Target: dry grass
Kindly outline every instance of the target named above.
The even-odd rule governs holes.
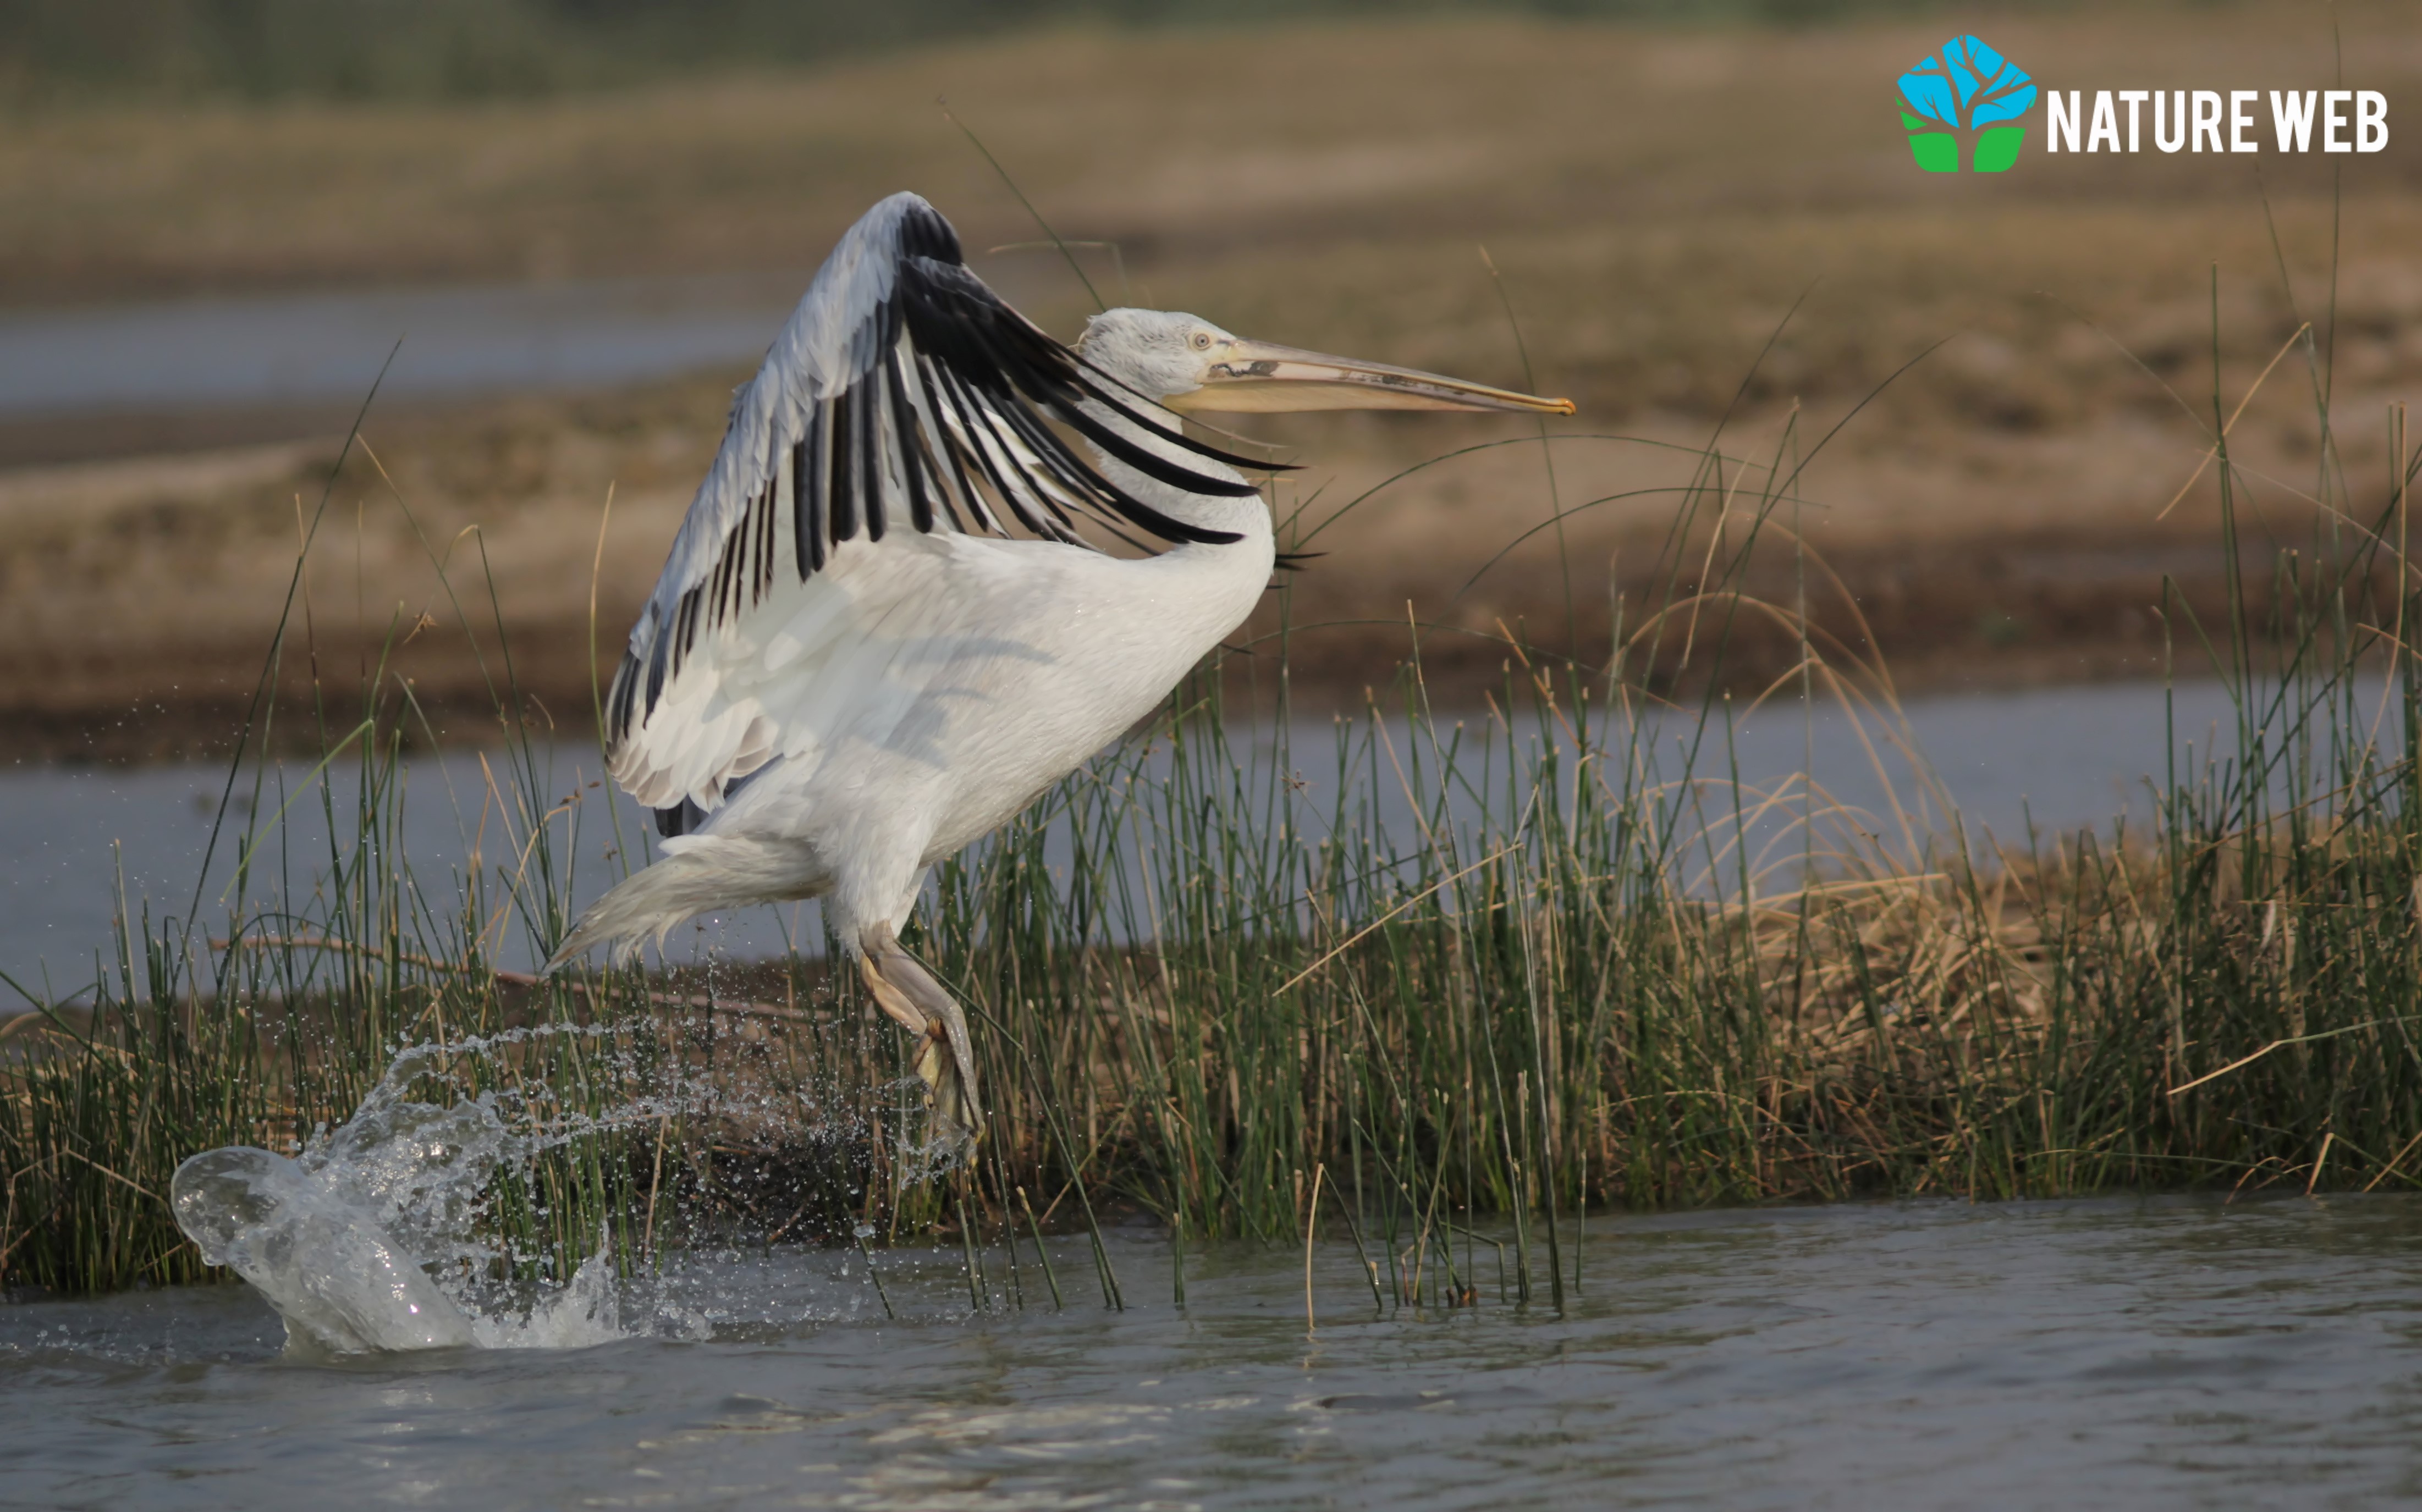
[[[2422,372],[2422,154],[2410,132],[2365,160],[2030,157],[2002,179],[1918,174],[1890,124],[1890,80],[1945,23],[1702,34],[1471,19],[1142,36],[1075,32],[778,75],[511,104],[53,114],[0,130],[0,286],[24,302],[321,285],[810,268],[841,227],[877,195],[906,183],[937,199],[977,248],[1033,237],[1033,226],[935,103],[947,94],[1063,235],[1120,242],[1129,287],[1091,262],[1109,297],[1198,310],[1238,330],[1516,383],[1523,375],[1479,242],[1503,270],[1539,385],[1581,400],[1569,429],[1701,446],[1754,362],[1729,449],[1765,462],[1796,406],[1802,451],[1915,354],[1954,338],[1874,401],[1801,477],[1805,537],[1837,567],[1905,683],[2147,672],[2162,574],[2208,604],[2219,594],[2210,484],[2155,518],[2200,455],[2209,403],[2173,400],[2213,386],[2211,269],[2219,268],[2219,389],[2236,395],[2334,291],[2334,411],[2355,477],[2381,476],[2380,406]],[[23,746],[127,753],[191,742],[249,667],[310,469],[259,455],[187,468],[14,476],[0,482],[0,706]],[[369,436],[439,546],[478,522],[541,697],[558,707],[586,694],[587,568],[607,485],[617,490],[600,599],[605,642],[617,641],[722,426],[724,374],[637,394],[372,421]],[[1500,622],[1560,642],[1569,622],[1586,655],[1609,626],[1608,560],[1647,561],[1696,459],[1633,444],[1571,441],[1557,455],[1565,507],[1612,495],[1469,585],[1472,568],[1545,514],[1538,451],[1517,445],[1420,473],[1330,530],[1298,606],[1304,620],[1440,622],[1436,672],[1452,683],[1493,676]],[[1995,18],[1992,39],[2052,84],[2329,83],[2334,65],[2328,16],[2252,6]],[[1320,514],[1424,455],[1524,430],[1493,422],[1328,417],[1255,428],[1305,449]],[[315,583],[321,627],[412,623],[432,593],[426,554],[381,481],[367,473],[338,487],[363,531],[357,580]],[[2251,474],[2254,538],[2302,538],[2309,515],[2285,479],[2311,476],[2319,429],[2301,378],[2264,393],[2232,440]],[[2422,56],[2394,7],[2345,6],[2336,15],[2354,81],[2405,98]],[[980,265],[1056,330],[1072,332],[1088,304],[1049,254],[1006,253]],[[1347,630],[1300,643],[1298,672],[1346,694],[1386,671],[1388,633]],[[482,684],[442,625],[417,642],[413,669],[439,702]],[[1830,628],[1855,641],[1856,618],[1819,602]]]

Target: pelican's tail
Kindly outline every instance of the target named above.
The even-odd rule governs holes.
[[[652,936],[660,946],[668,931],[699,911],[674,896],[680,891],[666,864],[660,862],[624,880],[588,909],[545,964],[540,975],[549,975],[601,944],[611,945],[611,959],[617,965],[629,962]]]
[[[761,842],[713,836],[684,836],[665,841],[660,859],[617,884],[587,910],[542,970],[548,975],[599,945],[609,945],[616,964],[627,963],[651,941],[660,947],[671,929],[702,912],[809,894],[799,883],[795,867]]]

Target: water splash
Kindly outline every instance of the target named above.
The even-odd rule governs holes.
[[[170,1189],[178,1222],[211,1264],[231,1266],[268,1299],[288,1323],[290,1345],[307,1341],[336,1353],[467,1346],[477,1342],[470,1319],[348,1192],[295,1161],[254,1147],[225,1147],[197,1154],[181,1165]]]
[[[319,1133],[296,1158],[244,1146],[209,1150],[186,1160],[171,1182],[171,1201],[178,1222],[211,1264],[230,1266],[268,1300],[287,1323],[290,1353],[307,1355],[456,1347],[574,1348],[663,1329],[688,1332],[682,1317],[651,1316],[639,1331],[626,1328],[612,1266],[604,1245],[561,1286],[533,1291],[499,1285],[492,1275],[512,1258],[484,1235],[483,1215],[498,1172],[525,1168],[545,1148],[612,1127],[660,1119],[678,1110],[679,1096],[638,1097],[600,1115],[532,1118],[511,1094],[494,1090],[435,1102],[414,1098],[415,1084],[475,1055],[544,1033],[598,1033],[568,1026],[545,1026],[480,1038],[417,1046],[401,1052],[344,1126]]]

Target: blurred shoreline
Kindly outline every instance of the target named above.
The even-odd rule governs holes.
[[[1455,450],[1319,529],[1313,561],[1238,639],[1260,649],[1288,615],[1297,707],[1354,707],[1408,656],[1412,620],[1434,697],[1473,703],[1518,675],[1508,639],[1602,664],[1620,616],[1679,584],[1776,475],[1796,480],[1739,589],[1810,616],[1829,654],[1883,658],[1899,689],[1974,689],[2139,677],[2207,665],[2178,606],[2219,612],[2221,497],[2203,460],[2215,401],[2252,397],[2230,435],[2241,474],[2228,504],[2264,561],[2353,533],[2391,497],[2383,417],[2422,371],[2422,132],[2364,162],[2042,156],[1994,178],[1921,174],[1889,125],[1892,78],[1955,24],[1936,15],[1788,29],[1686,29],[1454,16],[1166,34],[1069,29],[870,57],[811,71],[686,79],[538,100],[54,109],[0,121],[0,311],[172,297],[523,288],[557,301],[598,279],[742,280],[767,336],[840,228],[880,194],[917,186],[955,220],[977,268],[1050,331],[1073,337],[1093,304],[936,98],[1006,164],[1106,301],[1189,309],[1245,334],[1573,396],[1550,454],[1519,424],[1466,417],[1285,416],[1241,427],[1308,465],[1276,498],[1301,533],[1396,473]],[[284,727],[303,728],[308,681],[350,689],[382,660],[448,740],[493,728],[491,580],[517,679],[558,725],[586,725],[592,642],[608,673],[749,365],[739,359],[690,372],[473,397],[432,391],[383,397],[333,491],[281,682]],[[307,517],[359,398],[358,385],[244,402],[0,415],[0,757],[121,760],[202,754],[225,745],[252,693]],[[2328,84],[2337,57],[2327,18],[2288,8],[2148,6],[1984,17],[1993,43],[2046,79]],[[2335,12],[2355,82],[2422,99],[2422,52],[2395,7],[2352,5]],[[1754,614],[1730,628],[1726,684],[1754,694],[1797,663],[1797,637]],[[1676,540],[1675,509],[1696,477],[1702,517]]]
[[[331,486],[340,435],[0,471],[0,525],[16,578],[42,587],[0,602],[0,759],[135,761],[214,755],[226,749],[253,698],[306,530],[321,520],[291,622],[276,721],[287,749],[314,749],[324,716],[348,727],[372,678],[412,743],[482,744],[498,735],[492,689],[508,664],[530,719],[582,739],[590,728],[593,563],[595,678],[605,680],[714,445],[733,372],[620,390],[378,412]],[[1308,473],[1274,491],[1282,531],[1321,554],[1279,581],[1262,610],[1231,641],[1230,694],[1266,710],[1282,638],[1295,712],[1353,711],[1389,690],[1414,651],[1435,705],[1475,709],[1526,678],[1518,641],[1540,664],[1570,649],[1590,668],[1606,663],[1618,612],[1671,596],[1728,508],[1753,512],[1788,412],[1742,415],[1719,448],[1738,464],[1727,505],[1706,483],[1698,421],[1663,416],[1625,440],[1577,434],[1553,441],[1564,527],[1551,513],[1540,442],[1515,422],[1475,420],[1450,432],[1398,423],[1326,446],[1308,425]],[[1949,456],[1975,514],[1920,528],[1902,519],[1829,521],[1829,497],[1880,500],[1895,487],[1931,492],[1921,464],[1888,444],[1845,445],[1778,507],[1738,588],[1769,606],[1806,602],[1818,647],[1839,665],[1881,659],[1899,693],[1966,691],[2160,677],[2163,585],[2210,616],[2220,614],[2225,565],[2207,519],[2148,518],[2194,468],[2194,454],[2116,435],[2082,444],[2102,461],[2109,494],[2073,498],[2074,514],[2028,507],[2037,476],[2067,453]],[[1721,639],[1724,685],[1756,695],[1798,662],[1797,636],[1770,618],[1714,605],[1667,639],[1697,634],[1710,648],[1659,681],[1669,693],[1703,678]],[[1700,521],[1679,552],[1667,533],[1695,476]],[[2208,676],[2208,660],[2178,645],[2178,676]],[[1376,490],[1330,524],[1337,506]]]

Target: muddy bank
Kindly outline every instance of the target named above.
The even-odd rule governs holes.
[[[1260,431],[1308,464],[1274,491],[1283,536],[1319,555],[1281,581],[1234,644],[1237,687],[1269,694],[1282,647],[1298,709],[1354,708],[1416,653],[1435,698],[1465,704],[1499,689],[1522,655],[1607,664],[1620,614],[1632,663],[1664,687],[1762,688],[1800,660],[1801,605],[1811,645],[1836,664],[1884,662],[1903,692],[2158,675],[2168,645],[2183,671],[2208,665],[2185,613],[2225,626],[2226,573],[2216,490],[2187,429],[2128,421],[2081,435],[1981,437],[1961,448],[1853,433],[1793,480],[1762,466],[1797,426],[1789,411],[1766,407],[1715,436],[1689,416],[1632,414],[1621,441],[1575,422],[1545,444],[1515,422],[1456,418],[1448,426],[1305,419]],[[248,715],[281,615],[288,625],[274,720],[281,743],[314,745],[322,724],[350,728],[370,684],[414,740],[480,741],[498,730],[495,689],[518,688],[526,718],[586,736],[596,685],[611,667],[720,431],[729,374],[626,392],[376,418],[333,477],[338,438],[0,473],[0,753],[12,759],[147,760],[222,750]],[[2273,414],[2259,398],[2240,429],[2249,465],[2233,491],[2258,620],[2276,552],[2293,549],[2308,572],[2326,522],[2284,481],[2304,467],[2291,397]],[[2354,395],[2342,442],[2353,475],[2385,474],[2378,439],[2367,452]]]

